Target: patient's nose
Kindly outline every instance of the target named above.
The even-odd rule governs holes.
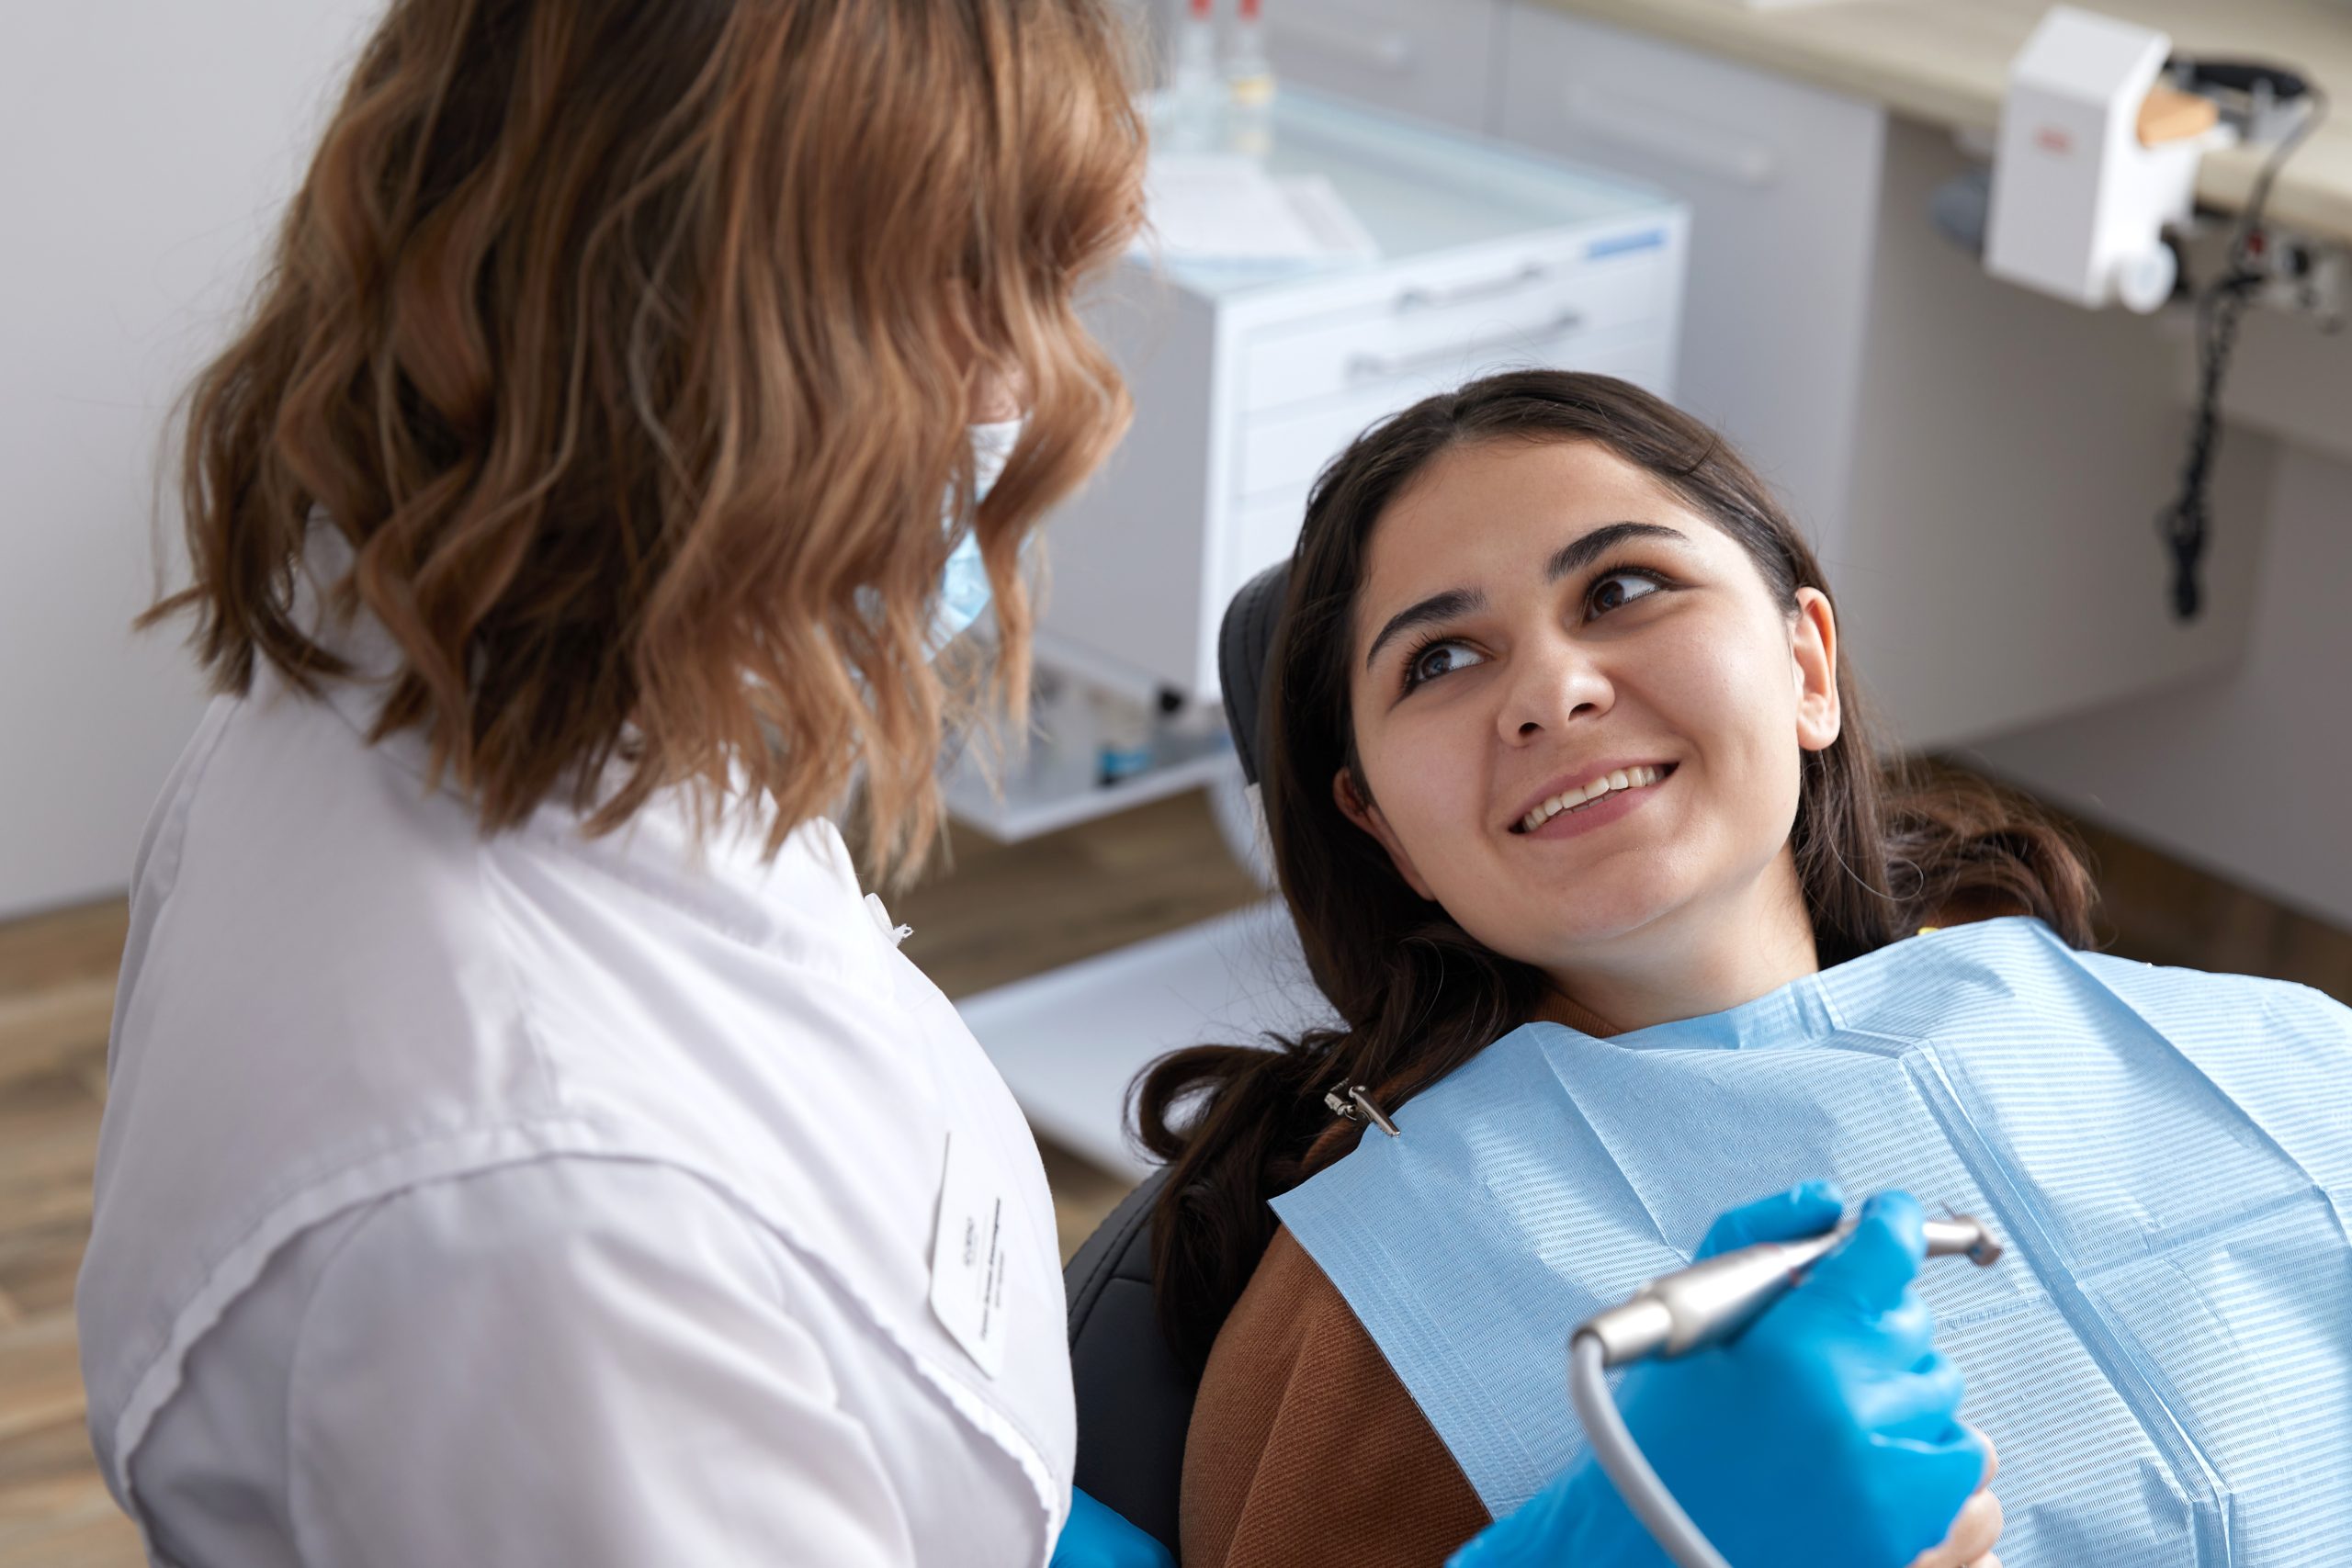
[[[1538,645],[1514,662],[1498,715],[1498,732],[1506,743],[1523,743],[1606,712],[1613,701],[1613,687],[1605,671],[1588,655],[1569,643]]]

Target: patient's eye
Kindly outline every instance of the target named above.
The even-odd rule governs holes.
[[[1409,691],[1427,681],[1484,661],[1484,657],[1459,641],[1442,640],[1423,646],[1409,657],[1405,666],[1405,687]]]
[[[1632,601],[1657,592],[1665,585],[1660,575],[1644,569],[1620,569],[1596,580],[1588,597],[1588,603],[1596,613],[1605,613]],[[1637,591],[1626,592],[1611,585],[1641,584]]]

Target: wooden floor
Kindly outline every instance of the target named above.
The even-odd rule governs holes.
[[[72,1288],[89,1222],[91,1178],[104,1086],[104,1054],[126,913],[119,901],[0,929],[0,1568],[93,1568],[141,1562],[136,1534],[116,1511],[96,1472],[87,1446],[71,1317]]]
[[[119,901],[0,927],[0,1568],[126,1568],[141,1561],[135,1534],[115,1511],[89,1459],[72,1328],[71,1292],[90,1217],[90,1184],[104,1086],[103,1057],[126,915]],[[1225,851],[1203,798],[1194,794],[1010,849],[962,835],[952,867],[890,903],[896,917],[915,928],[906,951],[956,997],[1203,919],[1253,899],[1258,890]],[[2352,1002],[2352,936],[2118,838],[2085,829],[2101,872],[2105,946],[2145,960],[2298,979]],[[1121,1195],[1122,1183],[1065,1153],[1046,1151],[1066,1254]]]

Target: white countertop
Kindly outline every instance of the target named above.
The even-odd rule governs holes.
[[[1780,9],[1752,9],[1736,0],[1538,0],[1572,15],[1648,33],[1880,103],[1906,118],[1957,128],[1993,129],[1997,122],[2008,63],[2048,7],[2044,0],[1832,0]],[[2088,8],[2166,31],[2182,52],[2250,58],[2286,66],[2317,81],[2335,100],[2332,117],[2292,155],[2272,192],[2269,211],[2281,221],[2334,238],[2352,240],[2352,6],[2329,0],[2096,0]],[[2219,152],[2203,161],[2198,195],[2211,205],[2233,209],[2245,197],[2266,149]]]

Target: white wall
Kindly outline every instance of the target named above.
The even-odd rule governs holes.
[[[1972,753],[1992,771],[2068,808],[2346,927],[2352,928],[2352,465],[2304,449],[2281,446],[2277,455],[2247,651],[2239,669],[2002,738]],[[2222,515],[2216,526],[2241,527],[2249,520]]]
[[[1824,537],[1821,558],[1838,593],[1854,664],[1900,738],[1924,750],[1967,744],[2233,667],[2243,657],[2271,468],[2268,438],[2251,434],[2224,443],[2214,479],[2217,527],[2203,574],[2204,613],[2184,625],[2171,612],[2167,559],[2154,522],[2174,491],[2184,448],[2188,344],[2177,321],[2086,310],[1999,282],[1926,218],[1936,188],[1971,165],[1947,134],[1899,120],[1887,132],[1845,530]]]
[[[128,624],[151,598],[154,467],[165,413],[190,371],[222,340],[250,283],[254,260],[294,182],[377,0],[83,0],[72,5],[12,4],[0,12],[0,469],[8,486],[0,530],[0,918],[109,893],[123,886],[144,815],[201,705],[175,631],[133,637]]]

